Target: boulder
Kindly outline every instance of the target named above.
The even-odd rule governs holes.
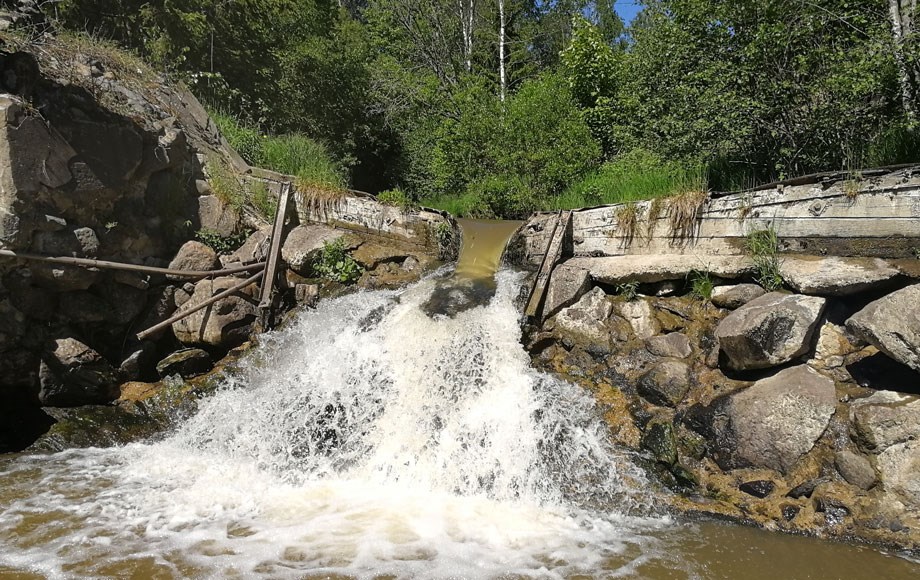
[[[215,195],[210,195],[210,187],[205,180],[197,180],[196,185],[201,193],[203,188],[198,186],[201,182],[206,188],[198,199],[198,217],[201,229],[213,232],[223,237],[230,236],[235,232],[240,219],[239,213],[231,207],[226,205]]]
[[[618,311],[630,325],[636,337],[640,339],[646,339],[655,335],[661,330],[658,322],[654,316],[650,305],[647,300],[641,298],[633,301],[622,302],[618,306]]]
[[[723,319],[716,329],[716,337],[730,369],[741,370],[767,368],[788,362],[808,352],[813,334],[823,312],[826,302],[824,298],[772,292],[751,301]]]
[[[874,258],[844,257],[806,257],[788,256],[783,259],[780,268],[782,278],[791,287],[800,293],[827,296],[843,296],[858,293],[892,280],[900,275],[900,271],[885,260]]]
[[[826,429],[836,406],[834,381],[803,365],[783,370],[771,377],[756,382],[752,387],[731,396],[727,411],[731,430],[734,437],[734,448],[731,453],[734,467],[750,466],[764,467],[785,473],[806,453],[810,450]]]
[[[172,375],[178,375],[184,378],[189,378],[208,372],[213,366],[213,362],[210,355],[206,351],[195,348],[190,348],[176,351],[160,361],[156,366],[156,371],[162,379]]]
[[[543,310],[543,319],[552,317],[562,309],[575,303],[587,292],[591,289],[591,280],[588,271],[581,268],[576,268],[561,264],[553,269],[546,292]]]
[[[862,451],[880,453],[892,446],[916,439],[920,440],[920,398],[889,391],[879,391],[868,397],[854,401],[850,406],[851,435]]]
[[[685,397],[690,387],[690,368],[685,362],[674,359],[667,359],[658,362],[647,372],[638,379],[637,390],[640,395],[652,404],[672,407],[676,407]]]
[[[374,243],[362,243],[351,255],[365,270],[375,270],[379,265],[391,263],[401,264],[410,257],[408,250],[392,245],[386,245]],[[311,260],[317,256],[318,252],[311,255]],[[322,243],[318,249],[322,251]],[[339,237],[342,234],[338,233],[335,237]],[[301,267],[301,272],[306,271]]]
[[[257,288],[256,284],[252,284],[242,290],[188,316],[172,324],[174,334],[179,341],[187,345],[206,345],[218,347],[231,347],[242,343],[249,337],[252,323],[258,318],[258,302],[256,298]],[[202,280],[197,283],[191,297],[183,306],[183,310],[191,309],[221,292],[239,284],[240,279],[233,277],[220,277],[212,280]]]
[[[58,299],[58,294],[50,290],[32,285],[31,275],[24,275],[30,273],[29,270],[15,270],[4,277],[3,281],[9,291],[9,299],[15,308],[28,317],[44,321],[53,320],[57,309]]]
[[[613,310],[613,305],[601,288],[595,288],[583,296],[577,303],[560,311],[556,316],[551,319],[552,325],[563,340],[605,353],[610,352],[610,343],[611,339],[607,321]]]
[[[86,226],[69,231],[41,231],[34,234],[31,248],[34,252],[48,255],[57,256],[95,257],[99,250],[100,242],[94,230]]]
[[[39,401],[44,406],[54,406],[65,407],[107,403],[118,397],[119,392],[117,372],[100,354],[78,340],[71,338],[62,338],[53,341],[43,354],[39,372],[40,384]]]
[[[26,331],[26,316],[18,310],[9,299],[4,299],[0,301],[0,329],[0,352],[6,351],[18,346],[22,338]]]
[[[33,284],[42,288],[58,292],[85,290],[98,280],[101,272],[97,269],[37,262],[28,264]]]
[[[271,227],[267,226],[253,232],[245,241],[242,246],[228,256],[221,256],[220,259],[223,266],[228,267],[251,264],[266,261],[270,247]]]
[[[767,293],[762,287],[756,284],[739,284],[737,285],[727,285],[714,287],[711,294],[711,302],[718,307],[734,310]]]
[[[913,508],[920,508],[920,439],[893,445],[880,454],[877,461],[879,477],[887,493],[892,495],[905,504]]]
[[[156,347],[154,343],[149,341],[145,341],[136,345],[127,357],[126,356],[119,367],[122,381],[135,381],[142,380],[149,377],[156,361]]]
[[[690,342],[687,336],[678,332],[674,332],[664,335],[652,337],[646,340],[646,347],[649,352],[655,356],[673,358],[686,358],[690,356],[692,352]]]
[[[868,490],[875,484],[877,477],[876,473],[870,461],[865,457],[847,450],[844,450],[837,453],[835,457],[835,465],[838,471],[845,480],[852,485],[864,490]]]
[[[209,271],[218,268],[220,264],[217,254],[212,248],[207,245],[197,241],[188,241],[180,247],[176,255],[169,265],[169,269],[178,270],[192,270]],[[180,277],[168,276],[169,279],[175,280],[184,279]]]
[[[894,292],[871,303],[846,321],[846,328],[855,335],[876,347],[888,356],[920,373],[920,296],[920,284],[915,284]]]
[[[289,233],[282,246],[281,253],[282,258],[292,270],[302,275],[309,275],[312,264],[322,251],[324,243],[333,241],[343,235],[341,231],[324,225],[312,224],[298,226]],[[406,253],[402,252],[401,256],[406,257]]]

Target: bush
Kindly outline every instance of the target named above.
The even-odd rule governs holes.
[[[245,231],[232,234],[228,236],[223,236],[214,230],[206,229],[202,229],[196,232],[195,236],[197,240],[209,246],[219,254],[227,254],[231,253],[243,245],[249,234]]]
[[[315,274],[325,279],[344,284],[351,284],[357,281],[363,271],[360,265],[346,252],[343,238],[339,238],[330,242],[324,242],[323,249],[313,266]]]

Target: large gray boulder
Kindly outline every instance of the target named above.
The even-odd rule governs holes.
[[[613,310],[612,302],[600,288],[595,288],[583,296],[576,304],[562,310],[552,319],[550,324],[563,339],[577,345],[603,352],[610,352],[611,334],[607,322]]]
[[[819,257],[815,256],[801,257],[790,256],[783,259],[780,269],[783,280],[796,291],[806,294],[829,296],[843,296],[857,293],[889,281],[900,275],[900,271],[884,260],[876,258],[846,257]]]
[[[217,254],[212,248],[198,241],[188,241],[180,247],[176,255],[169,265],[169,269],[178,270],[194,270],[209,271],[218,268],[220,264]],[[170,275],[169,279],[181,279]]]
[[[871,303],[846,321],[846,326],[849,331],[876,347],[891,358],[920,372],[920,306],[920,284],[916,284],[894,292]]]
[[[543,309],[543,315],[544,319],[552,317],[562,309],[575,303],[587,292],[591,289],[591,280],[589,272],[584,269],[560,264],[553,269],[547,288]]]
[[[240,219],[239,213],[234,209],[223,202],[215,195],[201,195],[198,199],[198,217],[202,229],[212,232],[225,237],[232,235],[236,229]],[[202,180],[206,186],[207,182]],[[209,193],[206,189],[204,193]]]
[[[879,391],[868,397],[854,401],[850,406],[851,436],[864,452],[880,453],[895,445],[915,439],[920,439],[920,398],[889,391]]]
[[[803,365],[784,370],[771,377],[758,381],[751,387],[732,396],[728,408],[728,415],[734,439],[734,462],[737,467],[746,466],[765,467],[785,473],[805,454],[809,451],[824,432],[836,407],[836,400],[834,382],[807,366]]]
[[[218,347],[232,347],[244,342],[251,332],[251,326],[258,316],[258,302],[255,297],[258,290],[255,283],[172,324],[174,334],[179,341],[187,345],[206,345]],[[182,310],[186,311],[202,303],[217,294],[234,286],[240,282],[240,278],[230,277],[221,277],[210,280],[203,280],[198,282],[190,299],[183,305]]]
[[[309,275],[314,261],[321,253],[325,243],[330,242],[342,236],[343,232],[327,226],[315,224],[297,226],[289,233],[282,246],[281,253],[282,258],[292,270],[302,275]],[[406,255],[404,251],[402,256]]]
[[[53,341],[43,354],[39,372],[40,384],[39,401],[44,406],[54,406],[65,407],[108,403],[119,396],[119,382],[117,372],[100,354],[78,340],[71,338],[62,338]]]
[[[826,302],[824,298],[772,292],[753,300],[727,316],[718,326],[715,333],[730,368],[740,370],[767,368],[788,362],[808,352],[813,334],[821,317]]]

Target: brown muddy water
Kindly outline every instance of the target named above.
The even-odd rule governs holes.
[[[505,270],[497,273],[491,297],[445,315],[432,315],[423,307],[456,278],[434,276],[400,291],[364,292],[327,301],[263,340],[217,393],[201,402],[199,411],[160,441],[115,448],[72,450],[50,455],[0,456],[0,578],[213,578],[602,579],[920,579],[920,563],[870,548],[782,535],[719,523],[682,521],[667,515],[660,506],[660,492],[626,452],[612,444],[589,392],[533,369],[521,343],[520,316],[514,304],[524,282],[523,274]],[[466,272],[485,271],[482,259],[460,262]],[[509,225],[495,236],[505,241],[514,228]]]

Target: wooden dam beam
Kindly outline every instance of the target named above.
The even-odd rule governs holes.
[[[4,257],[55,264],[77,266],[89,268],[95,268],[119,270],[150,274],[167,275],[177,277],[193,279],[214,276],[224,276],[244,272],[248,272],[264,268],[266,263],[262,262],[219,270],[180,270],[147,266],[94,259],[70,257],[55,257],[29,253],[17,252],[10,250],[0,250],[0,257]]]
[[[547,246],[525,310],[525,315],[532,318],[537,317],[540,313],[545,292],[553,269],[562,257],[565,236],[570,226],[572,215],[572,211],[564,211],[557,214],[552,232],[549,237]]]
[[[259,307],[264,310],[270,306],[273,292],[282,243],[284,224],[291,188],[290,182],[285,182],[282,186],[281,192],[272,230],[270,247],[262,284]]]

